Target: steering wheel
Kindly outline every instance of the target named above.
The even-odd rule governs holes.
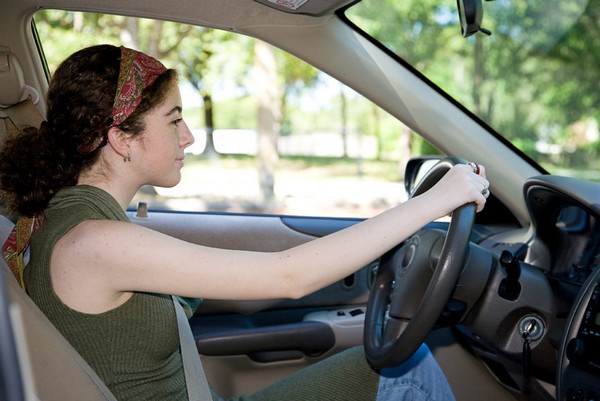
[[[421,345],[434,326],[455,287],[467,257],[471,233],[475,218],[476,208],[474,203],[461,206],[452,212],[450,224],[445,237],[439,234],[439,230],[421,230],[408,239],[398,248],[389,252],[383,256],[370,293],[365,317],[364,338],[366,355],[370,363],[377,368],[396,366],[407,360]],[[418,184],[410,197],[416,197],[429,189],[456,164],[466,164],[465,160],[458,158],[444,158],[434,165]],[[442,247],[441,253],[437,253],[438,247]],[[436,264],[436,255],[440,256]]]

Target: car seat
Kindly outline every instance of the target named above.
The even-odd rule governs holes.
[[[23,381],[25,400],[72,401],[99,401],[116,400],[91,368],[73,348],[26,294],[15,279],[4,259],[0,258],[4,288],[8,296],[8,301],[21,375]],[[0,239],[3,243],[8,236],[12,228],[12,222],[4,216],[0,216]]]
[[[0,257],[0,292],[2,309],[0,315],[9,318],[2,322],[12,326],[13,339],[3,338],[0,344],[0,355],[14,354],[16,348],[17,366],[6,367],[4,358],[0,367],[0,382],[5,388],[9,387],[18,389],[13,394],[25,400],[72,401],[117,401],[97,375],[60,333],[22,289],[10,270],[3,257]],[[18,135],[20,127],[25,125],[38,126],[43,118],[34,105],[35,97],[25,84],[22,69],[15,56],[4,48],[0,48],[0,120],[0,144],[0,148],[9,135]],[[14,225],[10,218],[0,214],[0,244],[4,243]],[[4,374],[12,368],[19,374],[8,375]],[[14,382],[8,383],[1,383],[8,378]]]

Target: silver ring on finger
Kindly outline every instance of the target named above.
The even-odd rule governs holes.
[[[467,162],[466,164],[470,166],[475,174],[478,175],[479,175],[480,171],[480,166],[475,162]]]

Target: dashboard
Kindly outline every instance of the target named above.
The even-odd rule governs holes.
[[[551,261],[549,266],[539,266],[553,284],[557,302],[568,306],[568,316],[565,318],[559,348],[557,378],[557,396],[560,401],[588,401],[597,400],[600,394],[600,184],[565,177],[549,176],[541,176],[528,180],[524,188],[525,196],[540,244],[547,249]]]
[[[597,219],[592,214],[577,206],[565,206],[558,214],[556,221],[556,234],[559,240],[555,250],[554,263],[550,274],[561,281],[582,285],[600,266],[600,227]]]

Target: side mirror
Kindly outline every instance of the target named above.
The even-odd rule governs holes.
[[[410,197],[415,187],[419,183],[422,178],[434,165],[440,161],[444,157],[438,156],[422,156],[420,157],[411,158],[408,162],[405,169],[404,180],[405,190]]]

